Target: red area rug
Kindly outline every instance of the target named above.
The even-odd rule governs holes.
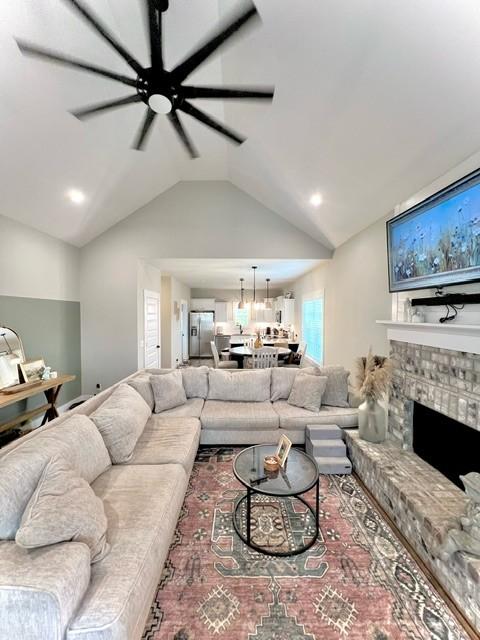
[[[318,542],[307,552],[288,558],[275,558],[254,552],[241,542],[233,529],[232,514],[235,501],[243,490],[232,474],[232,464],[236,449],[204,449],[199,451],[175,536],[144,634],[144,640],[203,640],[226,638],[236,640],[468,640],[445,604],[412,558],[351,476],[323,476],[321,486],[320,524],[321,532]],[[309,517],[299,502],[289,499],[283,506],[270,499],[259,506],[258,533],[278,548],[283,548],[298,534],[299,524]],[[306,496],[313,505],[312,492]],[[266,537],[269,529],[275,534]]]

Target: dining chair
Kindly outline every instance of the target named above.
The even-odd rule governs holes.
[[[210,342],[212,354],[213,355],[214,363],[215,368],[220,369],[238,369],[238,363],[234,361],[226,360],[220,360],[219,353],[214,341]]]
[[[274,347],[264,347],[252,350],[251,363],[251,368],[256,369],[262,369],[276,367],[278,366],[278,348]]]
[[[291,353],[291,363],[285,365],[285,367],[290,368],[300,368],[303,363],[307,349],[307,344],[304,342],[300,342],[299,346],[296,353]]]

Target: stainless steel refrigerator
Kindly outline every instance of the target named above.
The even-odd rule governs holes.
[[[190,311],[190,325],[189,358],[212,358],[212,354],[210,342],[214,340],[214,311]]]

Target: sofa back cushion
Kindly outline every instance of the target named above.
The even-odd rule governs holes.
[[[206,365],[199,367],[186,367],[181,369],[183,384],[187,399],[196,398],[207,399],[209,386],[208,377],[209,369]]]
[[[293,368],[285,367],[272,368],[271,389],[271,401],[285,400],[289,398],[296,377],[299,372],[313,375],[318,375],[319,371],[318,367]]]
[[[214,400],[248,402],[264,402],[270,400],[271,368],[255,370],[234,372],[226,370],[216,369],[210,369],[209,374],[209,383],[208,400]]]
[[[62,456],[72,467],[80,477],[91,483],[111,465],[110,457],[98,429],[87,416],[75,415],[62,422],[55,427],[44,430],[40,429],[25,441],[19,440],[17,446],[8,450],[0,459],[0,539],[14,539],[24,511],[37,486],[40,477],[47,463],[57,454]]]
[[[100,431],[113,463],[119,464],[130,461],[136,444],[151,414],[151,410],[140,394],[127,384],[120,384],[110,396],[90,417]]]

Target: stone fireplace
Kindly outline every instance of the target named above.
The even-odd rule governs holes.
[[[480,353],[463,352],[429,345],[390,339],[391,355],[394,367],[389,403],[388,439],[385,443],[375,445],[360,440],[357,432],[348,432],[346,439],[354,469],[406,538],[476,630],[480,633],[480,559],[463,553],[456,553],[447,561],[440,560],[438,551],[450,529],[458,527],[467,502],[457,475],[480,469]]]

